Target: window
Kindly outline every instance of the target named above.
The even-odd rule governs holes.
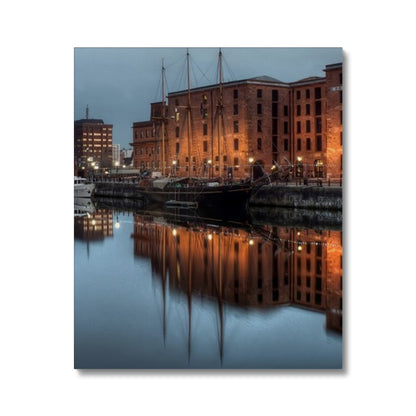
[[[340,73],[339,76],[339,82],[342,86],[343,80],[342,73]]]
[[[342,91],[343,90],[339,91],[339,102],[342,103],[343,101]]]
[[[257,140],[257,150],[262,150],[262,140],[263,139],[259,138]]]
[[[272,135],[277,135],[277,130],[278,122],[277,118],[273,118],[275,119],[272,119]]]
[[[298,105],[297,105],[296,109],[297,107],[296,115],[299,116],[301,115],[301,107],[302,106]]]
[[[296,99],[300,99],[301,97],[301,91],[297,90],[299,91],[296,91]]]
[[[238,133],[239,125],[238,126],[238,121],[234,121],[234,133]]]
[[[306,123],[306,132],[310,132],[311,130],[311,124],[310,120],[307,120]]]
[[[207,141],[203,141],[203,151],[206,152],[208,151],[208,143]]]
[[[321,97],[321,89],[320,87],[316,87],[315,90],[315,99],[320,99]]]
[[[262,89],[257,89],[257,98],[262,98]]]
[[[272,90],[272,101],[274,102],[278,101],[278,90]]]
[[[286,120],[284,123],[284,134],[289,134],[289,124]]]
[[[297,133],[301,133],[301,122],[299,121],[298,120],[296,126],[297,124]]]
[[[176,147],[175,151],[176,149],[176,154],[179,154],[179,148],[180,144],[178,143],[176,143]]]
[[[258,120],[257,123],[257,132],[262,132],[262,120]]]
[[[288,138],[284,139],[284,151],[288,151],[289,145],[288,139],[286,139]]]
[[[299,137],[297,140],[297,150],[300,151],[301,151],[301,140]]]
[[[239,164],[239,160],[237,156],[235,159],[234,157],[234,169],[237,170],[238,170]]]
[[[315,281],[315,289],[318,291],[322,291],[322,278],[318,277],[317,277]]]
[[[317,293],[315,295],[315,304],[320,305],[321,303],[321,294]]]
[[[238,139],[234,139],[234,151],[238,151],[239,149],[239,141]]]
[[[277,102],[273,102],[272,105],[272,117],[277,117],[278,115],[278,104]]]
[[[316,151],[322,151],[322,137],[321,135],[317,135],[316,138]]]
[[[233,113],[234,115],[238,115],[238,104],[234,104],[233,107]]]
[[[322,131],[322,119],[319,117],[315,119],[315,129],[316,133],[321,133]]]
[[[322,111],[321,105],[321,101],[316,101],[315,104],[315,115],[321,115]]]
[[[340,123],[342,126],[343,120],[343,113],[341,109],[340,114]]]
[[[257,114],[260,115],[262,114],[262,104],[257,104]]]
[[[289,110],[288,112],[288,106],[285,105],[284,108],[284,116],[288,116],[289,114],[288,115]]]
[[[207,124],[203,124],[203,135],[207,135],[208,133],[208,128]]]
[[[179,138],[179,130],[180,132],[179,127],[176,127],[175,130],[175,137],[178,138]]]
[[[311,138],[307,138],[306,141],[306,150],[310,151],[311,149]]]
[[[306,89],[306,98],[309,99],[310,97],[310,90],[308,89]]]
[[[238,98],[238,89],[234,89],[233,92],[233,98],[236,99]]]

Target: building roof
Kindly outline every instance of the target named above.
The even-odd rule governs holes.
[[[89,119],[84,119],[76,120],[75,123],[80,124],[104,124],[104,121],[101,119],[91,119],[87,118]]]
[[[272,77],[265,75],[264,75],[256,77],[250,78],[249,77],[248,81],[257,81],[264,82],[281,83],[283,82]]]
[[[326,78],[324,77],[310,76],[312,77],[309,77],[296,81],[290,83],[291,86],[300,85],[310,84],[317,83],[325,82]]]
[[[340,63],[328,64],[327,66],[326,64],[325,71],[328,70],[337,69],[342,68],[343,65],[341,61]]]

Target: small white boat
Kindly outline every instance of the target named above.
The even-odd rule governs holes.
[[[84,197],[88,198],[92,196],[94,192],[95,186],[96,185],[92,183],[88,183],[86,179],[81,177],[76,177],[75,175],[74,180],[74,196],[77,197]]]

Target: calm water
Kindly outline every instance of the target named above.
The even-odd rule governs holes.
[[[158,214],[123,212],[107,209],[96,209],[87,215],[75,216],[75,368],[328,368],[342,368],[342,259],[341,232],[334,230],[317,230],[265,224],[227,224]]]

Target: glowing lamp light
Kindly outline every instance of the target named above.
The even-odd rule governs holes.
[[[254,162],[254,158],[252,157],[249,158],[249,163],[253,163]]]
[[[207,237],[210,242],[212,239],[212,234],[208,234],[208,235]]]
[[[177,230],[174,228],[172,231],[172,235],[175,236],[177,235]]]
[[[301,162],[302,161],[302,157],[300,156],[298,156],[297,159],[298,162]]]
[[[94,219],[92,219],[91,223],[94,227],[96,224],[96,220]]]
[[[120,228],[120,223],[117,221],[115,224],[115,228],[118,229]]]
[[[297,249],[298,251],[302,251],[302,246],[300,245],[298,245]]]
[[[254,240],[252,239],[249,240],[249,245],[252,246],[254,245]]]

